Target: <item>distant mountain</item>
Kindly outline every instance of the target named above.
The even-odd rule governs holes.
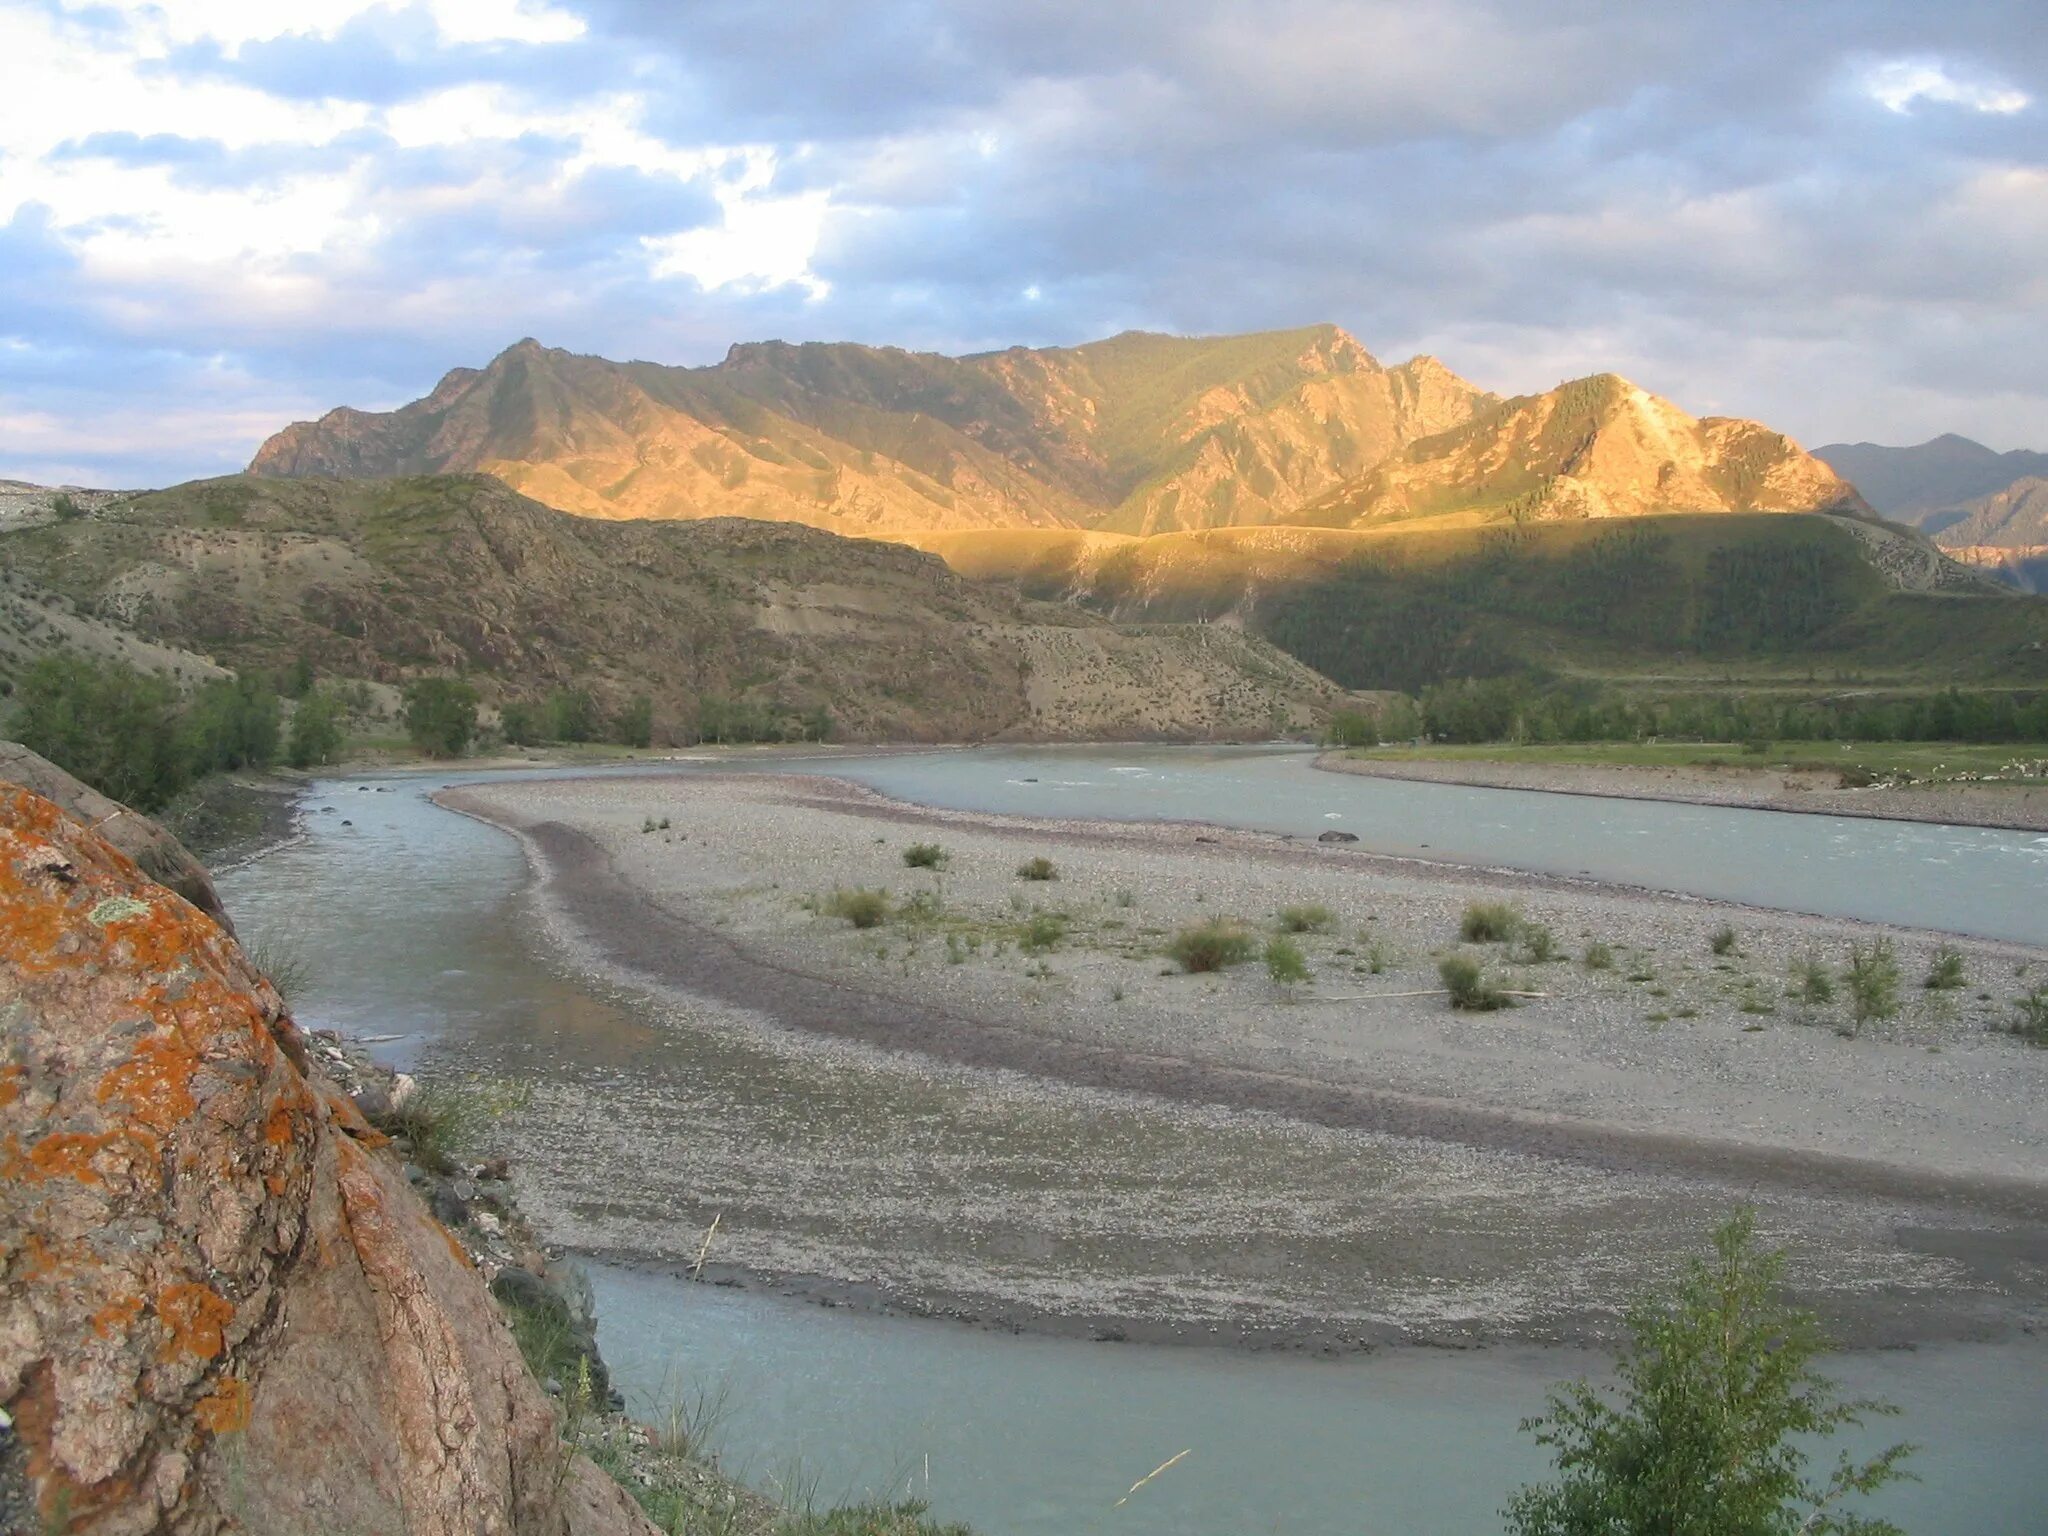
[[[957,358],[848,344],[744,343],[709,368],[614,362],[519,342],[481,370],[455,369],[425,398],[385,414],[344,409],[281,430],[256,453],[250,473],[271,478],[484,472],[559,510],[606,518],[746,517],[904,541],[969,530],[1076,529],[1143,535],[1236,526],[1361,524],[1395,520],[1550,521],[1681,512],[1870,512],[1835,471],[1761,423],[1696,417],[1610,373],[1507,401],[1475,388],[1430,356],[1385,368],[1343,330],[1328,325],[1240,336],[1188,338],[1133,332],[1077,347],[1009,350]]]
[[[736,345],[721,364],[700,369],[613,362],[519,342],[481,370],[455,369],[425,398],[386,414],[343,409],[285,429],[263,445],[249,469],[260,476],[358,476],[483,471],[559,509],[606,518],[743,516],[881,537],[982,527],[1119,527],[1133,532],[1282,520],[1307,499],[1362,471],[1411,439],[1455,424],[1492,399],[1427,357],[1388,370],[1335,326],[1232,337],[1182,338],[1134,332],[1077,348],[1021,349],[957,358],[846,344]]]
[[[1945,524],[1934,540],[1950,556],[1994,575],[2027,592],[2048,591],[2048,478],[2027,476],[1997,492],[1943,512]],[[1945,521],[1950,513],[1957,514],[1954,522]]]
[[[1866,500],[1883,515],[1933,533],[1969,514],[1952,515],[1963,504],[1997,492],[2026,476],[2048,476],[2048,454],[2023,450],[2000,453],[1957,434],[1946,434],[1911,447],[1892,447],[1872,443],[1832,444],[1816,449],[1814,454],[1856,485]]]
[[[587,687],[607,711],[648,694],[660,737],[683,740],[709,700],[776,722],[828,711],[843,739],[1258,735],[1316,726],[1338,690],[1260,640],[1221,626],[1119,627],[1102,617],[961,579],[935,558],[906,547],[736,519],[619,524],[562,514],[480,475],[352,481],[227,477],[134,497],[78,518],[0,533],[0,677],[49,649],[86,649],[187,679],[214,675],[213,666],[277,671],[304,655],[322,676],[390,686],[429,672],[468,675],[490,705],[543,699],[554,688]]]
[[[1830,512],[1867,515],[1870,509],[1847,482],[1787,438],[1755,422],[1730,418],[1696,418],[1614,374],[1603,374],[1566,383],[1546,393],[1499,401],[1448,431],[1411,443],[1368,474],[1323,496],[1306,508],[1301,521],[1330,526],[1364,526],[1387,522],[1518,523],[1631,517],[1670,512]]]

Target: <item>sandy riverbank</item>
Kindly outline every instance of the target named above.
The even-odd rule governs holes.
[[[1758,809],[2048,832],[2048,783],[1944,784],[1842,788],[1838,774],[1811,769],[1737,766],[1562,764],[1487,760],[1357,757],[1331,751],[1315,758],[1317,769],[1363,776],[1615,798],[1663,800]]]
[[[1869,929],[1562,882],[1482,873],[1186,827],[1056,825],[899,807],[846,784],[694,773],[671,778],[491,784],[444,792],[443,803],[518,830],[543,877],[541,915],[577,966],[645,995],[662,1045],[606,1081],[542,1093],[533,1127],[536,1216],[550,1232],[591,1251],[675,1261],[722,1209],[718,1261],[744,1273],[802,1274],[815,1292],[1017,1323],[1085,1319],[1091,1331],[1341,1344],[1384,1338],[1561,1337],[1603,1331],[1619,1303],[1742,1198],[1798,1247],[1798,1283],[1855,1337],[1872,1342],[1993,1331],[2039,1315],[2048,1279],[2048,1056],[1988,1030],[2045,957],[2015,946],[1962,945],[1971,988],[1929,995],[1915,985],[1938,940],[1895,933],[1907,984],[1902,1017],[1850,1040],[1835,1033],[1839,1010],[1800,1010],[1782,995],[1792,962],[1812,952],[1834,960]],[[1616,951],[1615,968],[1488,961],[1541,998],[1503,1015],[1455,1014],[1426,991],[1466,900],[1506,896],[1546,923],[1572,956],[1597,939]],[[1327,905],[1330,929],[1301,936],[1317,978],[1301,1001],[1282,999],[1256,964],[1212,976],[1165,975],[1159,950],[1170,930],[1220,912],[1265,925],[1282,905]],[[938,914],[859,931],[814,909],[835,883],[937,898]],[[1039,953],[1020,947],[1035,907],[1064,915],[1068,935]],[[920,839],[949,849],[943,875],[905,868],[900,850]],[[1061,867],[1057,882],[1017,880],[1018,861],[1043,852]],[[1725,920],[1741,932],[1739,955],[1713,957],[1706,935]]]

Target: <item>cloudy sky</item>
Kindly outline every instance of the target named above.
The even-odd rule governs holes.
[[[0,0],[0,476],[144,485],[237,469],[271,429],[338,404],[388,408],[526,335],[580,351],[696,364],[744,338],[845,339],[951,351],[1079,341],[1134,327],[1196,333],[1337,321],[1388,361],[1429,350],[1481,384],[1514,392],[1612,368],[1696,411],[1757,415],[1810,444],[1846,437],[1905,443],[1954,429],[2001,447],[2048,448],[2048,32],[2037,0],[1172,0]]]

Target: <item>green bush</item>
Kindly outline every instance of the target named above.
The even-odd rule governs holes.
[[[1365,711],[1354,709],[1338,709],[1332,713],[1325,735],[1326,744],[1346,748],[1369,747],[1379,742],[1377,723],[1373,715]]]
[[[478,698],[474,687],[458,679],[425,676],[410,683],[404,692],[404,718],[409,739],[417,749],[431,757],[458,757],[465,751],[476,734]]]
[[[835,888],[821,906],[825,915],[842,918],[858,929],[871,929],[886,921],[890,911],[889,897],[885,889]]]
[[[1833,1002],[1835,995],[1835,984],[1833,975],[1827,965],[1816,956],[1808,956],[1795,967],[1792,994],[1798,1001],[1815,1007]]]
[[[1867,945],[1852,945],[1846,976],[1854,1029],[1859,1030],[1868,1022],[1892,1017],[1898,1010],[1899,973],[1890,940],[1879,938]]]
[[[1032,914],[1020,928],[1018,940],[1020,948],[1033,953],[1039,953],[1056,947],[1067,936],[1068,920],[1063,914],[1040,911]]]
[[[1511,1536],[1783,1536],[1798,1532],[1859,1536],[1898,1536],[1897,1528],[1844,1505],[1898,1478],[1910,1447],[1897,1444],[1860,1463],[1844,1452],[1817,1481],[1805,1469],[1819,1441],[1898,1410],[1882,1402],[1843,1400],[1814,1365],[1826,1346],[1813,1316],[1790,1308],[1781,1297],[1785,1254],[1758,1250],[1752,1214],[1743,1210],[1715,1231],[1713,1257],[1694,1261],[1670,1297],[1646,1297],[1628,1311],[1629,1340],[1617,1362],[1615,1386],[1598,1389],[1583,1379],[1552,1391],[1545,1414],[1524,1424],[1556,1457],[1558,1481],[1519,1490],[1504,1511]]]
[[[1460,937],[1467,942],[1505,942],[1514,937],[1522,921],[1520,911],[1512,904],[1500,902],[1472,902],[1465,907],[1460,926]]]
[[[276,758],[280,741],[281,713],[279,697],[266,678],[247,673],[233,678],[211,681],[200,688],[186,705],[179,731],[194,774],[268,767]]]
[[[1729,956],[1736,952],[1738,945],[1738,936],[1736,930],[1730,925],[1722,924],[1711,934],[1709,942],[1711,952],[1717,956]]]
[[[1276,935],[1267,941],[1264,951],[1264,959],[1270,979],[1278,986],[1291,987],[1310,980],[1310,971],[1300,945],[1285,936]]]
[[[35,661],[17,678],[7,730],[20,742],[108,796],[141,810],[155,810],[174,798],[191,778],[191,767],[178,726],[179,699],[170,683],[115,662],[100,664],[81,656],[52,654]]]
[[[653,728],[653,708],[651,699],[643,694],[634,698],[613,718],[612,731],[614,740],[629,747],[646,748],[652,744]]]
[[[1611,970],[1615,963],[1614,950],[1606,943],[1599,940],[1588,944],[1582,956],[1582,963],[1587,970],[1596,971],[1604,971]]]
[[[2031,992],[2015,1000],[2013,1004],[2014,1016],[2008,1031],[2038,1046],[2048,1046],[2048,986],[2034,988]]]
[[[1311,903],[1282,907],[1277,918],[1279,929],[1289,933],[1324,932],[1333,926],[1334,916],[1330,909],[1322,904]]]
[[[1059,878],[1056,865],[1048,857],[1036,856],[1019,865],[1016,872],[1018,878],[1031,881],[1052,881]]]
[[[1937,950],[1923,983],[1923,989],[1942,991],[1959,989],[1966,985],[1965,962],[1961,953],[1948,945]]]
[[[1493,1011],[1508,1005],[1510,1000],[1495,986],[1486,980],[1480,963],[1470,956],[1455,954],[1444,957],[1439,964],[1439,974],[1453,1009],[1473,1011]]]
[[[565,743],[581,743],[595,740],[599,731],[599,710],[595,698],[587,689],[574,688],[557,690],[549,695],[543,710],[544,728],[550,740]]]
[[[1547,925],[1526,920],[1519,927],[1514,940],[1514,959],[1521,963],[1541,964],[1553,962],[1563,957],[1553,932]]]
[[[302,769],[330,762],[341,746],[343,738],[342,725],[343,706],[339,697],[327,688],[314,688],[304,694],[294,708],[286,748],[286,758],[291,767]]]
[[[941,870],[949,863],[950,856],[941,845],[926,842],[909,845],[901,852],[902,861],[908,867]]]
[[[1254,949],[1252,936],[1238,925],[1221,920],[1212,920],[1202,924],[1181,929],[1167,944],[1166,953],[1187,973],[1218,971],[1249,959]]]

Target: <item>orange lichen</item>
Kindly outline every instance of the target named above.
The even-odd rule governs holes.
[[[184,1355],[203,1360],[216,1359],[224,1347],[224,1329],[235,1313],[232,1304],[209,1287],[193,1281],[167,1286],[156,1298],[156,1312],[168,1335],[161,1349],[165,1360]]]
[[[10,1064],[0,1070],[0,1108],[5,1108],[18,1100],[27,1081],[27,1070],[18,1064]]]
[[[189,1086],[201,1063],[200,1055],[178,1031],[162,1029],[143,1040],[128,1059],[102,1075],[94,1094],[102,1106],[121,1099],[134,1119],[160,1132],[170,1130],[194,1111],[197,1105]]]
[[[221,1378],[211,1393],[195,1405],[195,1416],[205,1429],[216,1435],[242,1430],[247,1426],[250,1414],[250,1389],[247,1383],[238,1377],[228,1375]]]
[[[111,1301],[93,1314],[89,1322],[96,1335],[102,1339],[107,1338],[117,1331],[123,1331],[144,1310],[141,1296],[128,1296]]]
[[[102,1133],[55,1132],[36,1141],[24,1153],[10,1136],[0,1157],[0,1175],[10,1180],[31,1181],[65,1177],[86,1185],[103,1186],[108,1181],[101,1164],[122,1148],[118,1158],[131,1171],[137,1163],[154,1160],[160,1148],[156,1138],[137,1128],[121,1126]]]
[[[471,1256],[454,1235],[446,1226],[436,1222],[435,1224],[453,1256],[462,1267],[473,1269],[475,1264]]]
[[[28,976],[55,970],[61,962],[60,947],[68,927],[66,912],[62,904],[44,899],[27,890],[12,863],[0,863],[0,955],[4,955],[8,964]]]

